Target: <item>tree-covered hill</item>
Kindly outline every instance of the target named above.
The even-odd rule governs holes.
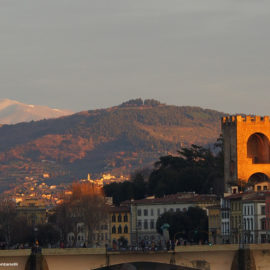
[[[94,173],[108,172],[128,174],[138,168],[151,164],[159,157],[168,153],[175,153],[182,146],[188,146],[192,144],[207,145],[215,142],[220,133],[220,117],[224,114],[217,111],[195,107],[185,106],[181,107],[162,104],[154,100],[144,100],[139,99],[126,102],[118,106],[106,109],[85,111],[61,118],[30,122],[13,125],[4,125],[0,127],[0,169],[2,174],[16,163],[24,168],[23,164],[38,164],[45,160],[49,160],[65,168],[73,178],[85,176],[87,172]]]

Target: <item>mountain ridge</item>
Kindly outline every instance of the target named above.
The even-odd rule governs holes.
[[[168,154],[176,154],[180,147],[184,147],[193,144],[205,145],[214,144],[220,133],[220,118],[225,114],[218,111],[189,106],[178,106],[161,104],[156,101],[140,103],[133,100],[110,108],[84,111],[54,119],[42,120],[25,123],[19,123],[15,125],[3,125],[0,129],[0,178],[11,172],[15,167],[17,171],[33,172],[36,167],[39,171],[50,170],[50,168],[44,169],[44,160],[48,160],[60,167],[59,171],[51,169],[51,174],[68,179],[77,179],[89,173],[98,175],[107,172],[127,175],[136,169],[151,166],[160,156]]]

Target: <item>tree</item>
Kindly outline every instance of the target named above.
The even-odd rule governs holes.
[[[159,106],[161,103],[159,101],[152,99],[145,99],[144,101],[144,105],[149,106],[156,107],[154,106]]]
[[[115,205],[119,205],[122,201],[128,200],[132,198],[133,198],[133,183],[129,181],[125,181],[121,183],[112,183],[104,186],[104,193],[105,193],[107,197],[113,197],[113,202]]]
[[[192,144],[190,148],[183,148],[178,151],[178,156],[171,156],[171,155],[160,157],[159,161],[155,163],[155,168],[150,175],[148,187],[148,194],[152,194],[156,196],[162,196],[166,194],[189,191],[194,191],[198,193],[212,193],[221,194],[223,191],[224,182],[223,177],[223,164],[219,153],[215,154],[208,148],[206,148]],[[218,148],[222,147],[221,140],[219,140],[219,144],[215,145]]]
[[[40,245],[44,246],[50,244],[56,244],[60,239],[60,233],[53,225],[48,223],[49,224],[39,225],[38,227],[38,231],[37,238],[40,244]]]
[[[161,234],[162,233],[160,228],[164,224],[168,223],[170,225],[169,232],[171,241],[180,237],[188,241],[197,243],[201,240],[202,241],[208,240],[208,218],[205,211],[198,207],[191,207],[185,212],[178,211],[176,212],[172,212],[170,211],[163,214],[158,218],[156,225],[157,232]]]
[[[104,193],[109,197],[113,197],[113,202],[115,205],[119,205],[122,201],[133,199],[140,199],[144,198],[147,193],[148,187],[147,188],[147,183],[145,180],[148,174],[148,170],[147,169],[143,169],[143,170],[136,171],[135,173],[130,176],[130,181],[125,181],[121,183],[112,183],[104,186]]]
[[[118,205],[123,201],[131,199],[140,199],[148,195],[154,195],[158,197],[179,192],[195,192],[201,194],[213,193],[218,194],[223,194],[224,188],[223,140],[220,136],[214,146],[214,150],[193,144],[190,148],[185,147],[180,149],[177,156],[168,155],[166,156],[161,156],[158,161],[154,163],[154,168],[147,178],[141,171],[135,173],[130,177],[131,181],[127,181],[122,183],[114,183],[104,186],[105,195],[113,197],[114,204]]]
[[[92,232],[103,222],[107,219],[107,207],[106,202],[101,189],[90,183],[73,183],[71,188],[72,194],[71,196],[63,198],[63,202],[56,208],[56,222],[61,231],[63,241],[66,242],[68,232],[73,232],[75,235],[75,239],[77,239],[77,225],[79,222],[83,222],[86,229],[86,239],[90,242]]]
[[[72,209],[71,204],[67,198],[65,198],[62,203],[58,205],[55,209],[55,214],[48,219],[52,221],[52,222],[56,224],[59,229],[60,233],[60,238],[65,244],[67,240],[67,236],[70,231],[75,231],[76,233],[76,229],[75,225],[77,220],[76,219],[72,214]]]
[[[14,201],[8,199],[2,198],[0,201],[0,223],[1,231],[3,235],[2,236],[9,247],[10,243],[11,245],[12,237],[12,227],[14,223],[14,221],[16,217],[16,208],[15,210],[16,205]]]
[[[133,199],[141,199],[145,197],[145,194],[147,189],[147,185],[145,181],[143,173],[139,171],[138,170],[135,174],[131,175],[132,189],[133,189],[132,194],[133,192]]]
[[[16,210],[16,205],[14,201],[7,198],[2,197],[0,200],[0,237],[1,241],[6,242],[7,246],[13,245],[19,243],[29,243],[33,242],[34,238],[33,231],[33,227],[28,224],[26,218],[18,214]]]
[[[24,243],[33,243],[35,239],[33,228],[32,226],[27,223],[27,219],[24,216],[18,215],[17,214],[12,222],[12,226],[11,227],[12,231],[11,244]]]

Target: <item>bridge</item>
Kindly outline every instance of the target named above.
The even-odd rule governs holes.
[[[239,250],[239,245],[219,245],[209,246],[205,245],[189,246],[180,246],[176,247],[175,251],[149,251],[145,252],[139,251],[108,252],[104,249],[77,248],[75,249],[42,249],[42,255],[37,254],[35,260],[37,267],[33,268],[33,262],[31,262],[31,251],[27,249],[23,250],[4,250],[0,251],[0,269],[19,270],[30,270],[34,269],[41,270],[90,270],[101,269],[110,265],[113,269],[121,269],[120,267],[114,268],[113,266],[118,265],[142,263],[154,263],[165,267],[154,269],[188,269],[211,270],[234,270],[247,269],[254,270],[258,269],[263,270],[270,269],[270,244],[255,245],[249,245],[249,249]],[[166,268],[165,265],[170,265],[173,267]],[[143,268],[147,270],[152,268]]]

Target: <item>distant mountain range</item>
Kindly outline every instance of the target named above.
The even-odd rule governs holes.
[[[182,107],[165,105],[153,100],[144,100],[138,99],[129,101],[113,108],[85,111],[56,119],[50,119],[12,125],[5,125],[0,128],[0,179],[22,177],[23,174],[28,175],[45,171],[49,172],[58,181],[77,179],[85,176],[89,173],[98,175],[103,172],[109,172],[117,175],[128,174],[136,169],[152,165],[160,156],[170,153],[175,154],[180,147],[192,144],[204,145],[213,144],[220,135],[220,119],[224,114],[217,111],[187,106]]]
[[[73,113],[72,111],[55,109],[46,106],[34,105],[28,105],[14,100],[6,99],[0,99],[0,124],[15,124],[21,122],[28,122],[34,120],[39,120],[44,119],[55,118],[66,115],[69,115]]]

